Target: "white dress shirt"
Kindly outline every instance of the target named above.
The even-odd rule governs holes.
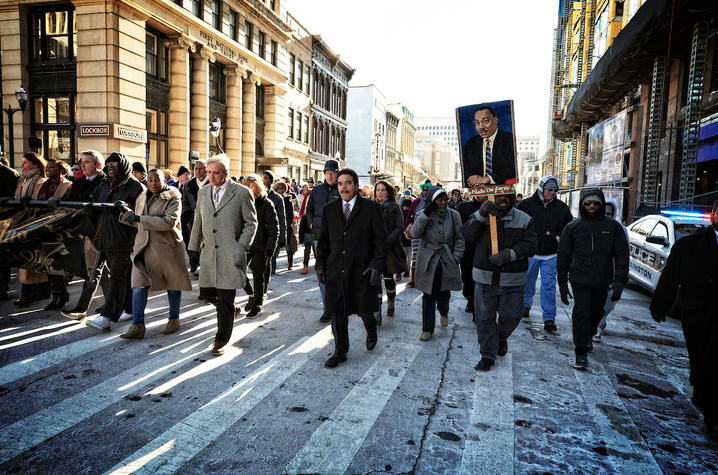
[[[218,187],[212,186],[212,198],[215,209],[219,204],[226,190],[228,182],[226,179],[223,184]]]
[[[344,215],[345,209],[347,204],[349,204],[349,212],[351,213],[356,202],[357,197],[356,193],[353,198],[348,202],[342,200],[342,212]]]

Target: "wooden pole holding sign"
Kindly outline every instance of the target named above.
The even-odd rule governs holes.
[[[469,188],[468,192],[469,198],[478,197],[486,197],[490,202],[495,202],[495,196],[500,195],[515,194],[514,185],[480,185]],[[498,253],[497,218],[493,215],[489,215],[489,223],[492,255]]]

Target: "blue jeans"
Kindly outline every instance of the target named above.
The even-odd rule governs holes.
[[[319,287],[323,305],[323,308],[325,311],[326,307],[326,287],[324,283],[319,282]],[[316,240],[314,243],[314,254],[316,258],[317,248],[318,243]]]
[[[149,286],[133,288],[132,295],[133,325],[140,325],[144,324],[144,316],[147,300]],[[179,318],[179,313],[181,297],[181,291],[177,290],[167,290],[167,293],[169,305],[169,319],[171,320]]]
[[[544,260],[529,258],[527,280],[524,292],[524,308],[531,308],[536,288],[536,282],[540,269],[541,277],[541,281],[540,298],[543,311],[543,321],[555,320],[556,316],[556,255],[551,258]]]

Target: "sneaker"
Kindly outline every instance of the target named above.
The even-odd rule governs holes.
[[[108,332],[110,331],[110,320],[106,317],[101,315],[93,319],[86,319],[85,322],[86,325],[92,328],[103,331]]]
[[[550,332],[556,332],[557,328],[554,321],[552,320],[548,320],[544,322],[544,330]]]
[[[440,323],[441,327],[447,327],[449,322],[448,315],[441,315],[440,318]]]
[[[425,341],[423,342],[429,341],[432,337],[432,333],[428,332],[424,331],[426,332],[422,332],[419,339],[421,340],[419,341]]]
[[[587,356],[585,355],[577,355],[576,358],[575,362],[572,364],[572,368],[583,371],[587,371],[588,367],[588,363]]]
[[[127,321],[132,320],[133,316],[131,313],[123,312],[119,318],[119,321]]]
[[[485,371],[483,372],[489,371],[494,364],[494,360],[487,358],[482,357],[481,359],[474,368],[476,370],[481,371]]]
[[[508,348],[507,340],[499,340],[498,345],[498,350],[497,352],[498,356],[504,356],[507,354]]]
[[[200,274],[200,268],[199,266],[194,270],[193,275],[198,277]]]
[[[601,342],[602,336],[602,328],[599,327],[596,334],[592,337],[592,341],[595,342]]]

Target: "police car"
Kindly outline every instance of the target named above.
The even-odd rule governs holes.
[[[645,216],[628,227],[628,232],[630,252],[629,277],[636,283],[652,292],[655,290],[659,278],[673,244],[684,236],[689,235],[710,224],[710,213],[701,213],[665,210],[658,214]]]

